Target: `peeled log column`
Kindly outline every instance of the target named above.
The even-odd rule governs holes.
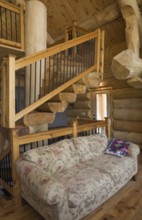
[[[121,11],[122,14],[126,24],[125,35],[126,33],[126,40],[128,49],[132,49],[137,56],[139,57],[140,39],[140,33],[142,33],[142,25],[141,20],[142,20],[138,5],[136,0],[118,0],[118,1]]]
[[[141,17],[137,3],[135,0],[118,0],[119,5],[124,19],[126,23],[126,27],[125,31],[127,44],[128,50],[122,52],[113,58],[111,69],[116,79],[126,79],[134,77],[141,77],[142,75],[142,61],[139,57],[140,41],[140,35],[142,32],[142,28]]]
[[[138,76],[142,76],[142,60],[136,56],[136,54],[132,51],[134,50],[129,49],[124,51],[123,51],[117,55],[113,58],[111,68],[114,76],[118,79],[126,79]]]

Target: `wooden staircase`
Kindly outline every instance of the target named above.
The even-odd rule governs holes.
[[[41,124],[51,124],[55,121],[56,113],[60,113],[66,111],[67,115],[69,118],[69,122],[77,118],[92,118],[91,108],[91,104],[84,109],[79,106],[81,101],[80,98],[81,96],[88,100],[92,100],[91,99],[90,93],[85,94],[90,87],[90,81],[89,83],[85,76],[84,79],[78,81],[65,89],[52,98],[48,101],[41,105],[35,110],[29,114],[25,115],[23,121],[26,126],[33,126]],[[53,89],[60,85],[62,81],[66,78],[68,79],[71,76],[75,76],[80,72],[85,70],[85,65],[80,61],[81,57],[74,57],[61,54],[56,56],[56,58],[52,58],[47,60],[46,65],[47,65],[46,70],[45,77],[42,81],[42,85],[40,88],[40,92],[39,97],[41,98],[45,96],[45,94],[51,90],[51,86],[50,84],[52,81],[52,89]],[[54,78],[48,79],[52,77],[49,76],[50,72],[54,72]],[[79,102],[75,106],[74,110],[74,103]],[[96,74],[93,75],[96,77]]]
[[[0,183],[14,198],[15,194],[16,183],[14,182],[16,174],[15,167],[15,163],[18,158],[19,150],[14,144],[14,136],[18,131],[21,136],[30,132],[30,127],[34,127],[35,137],[36,139],[38,135],[37,126],[44,125],[46,130],[48,130],[48,124],[52,124],[54,121],[57,113],[66,112],[70,122],[77,118],[89,119],[92,117],[91,108],[91,95],[90,90],[93,86],[98,87],[103,75],[104,32],[99,29],[94,32],[85,35],[81,35],[75,39],[69,40],[59,45],[54,46],[45,50],[26,57],[15,59],[14,54],[18,53],[18,57],[24,53],[24,38],[23,29],[20,25],[20,38],[19,42],[9,42],[6,35],[4,39],[0,39],[0,42],[4,42],[5,54],[9,56],[1,61],[1,79],[2,83],[1,93],[2,103],[1,107],[2,113],[0,136],[0,143],[2,147],[0,150]],[[18,13],[22,25],[23,12],[22,8],[19,9],[14,7],[13,11]],[[6,11],[12,8],[8,3]],[[8,55],[10,51],[5,48],[10,46],[11,55]],[[11,209],[13,209],[13,203],[10,203]],[[53,136],[57,137],[55,132]],[[78,27],[74,26],[74,30]],[[60,129],[57,133],[60,134]],[[0,43],[0,50],[2,47]],[[23,148],[25,148],[25,141]]]

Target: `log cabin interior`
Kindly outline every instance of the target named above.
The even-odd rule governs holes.
[[[90,130],[96,133],[102,131],[104,126],[108,137],[134,143],[142,149],[142,61],[141,57],[142,35],[142,0],[36,0],[0,0],[0,91],[1,99],[0,106],[1,110],[0,145],[0,220],[25,220],[34,219],[41,220],[46,218],[40,214],[27,202],[21,198],[20,181],[16,168],[17,161],[25,151],[54,143],[67,138],[87,135]],[[131,220],[142,220],[142,210],[142,157],[140,152],[138,159],[138,172],[136,181],[131,180],[117,192],[95,210],[82,218],[84,220]],[[48,220],[52,220],[49,216]]]

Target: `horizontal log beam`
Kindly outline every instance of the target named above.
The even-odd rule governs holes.
[[[141,144],[142,142],[142,137],[141,133],[130,132],[120,131],[114,131],[113,133],[115,138],[118,138],[122,140],[130,141],[137,144]]]
[[[118,109],[142,109],[142,98],[132,98],[130,99],[125,99],[113,100],[113,108]]]
[[[121,120],[136,121],[142,121],[142,112],[140,108],[139,110],[133,109],[114,109],[114,119]]]
[[[45,112],[47,113],[43,112],[45,113],[41,112],[34,112],[29,114],[28,113],[25,117],[24,115],[24,124],[27,126],[31,126],[44,124],[48,124],[53,122],[55,118],[55,114],[53,113],[49,113]]]
[[[113,95],[112,93],[113,97],[113,99],[119,99],[134,98],[142,98],[142,93],[138,90],[131,88],[124,88],[124,89],[122,88],[120,89],[116,89],[112,91]]]
[[[131,132],[141,133],[142,129],[142,120],[141,122],[135,121],[130,121],[118,120],[114,120],[113,124],[114,130],[120,131],[124,131]]]

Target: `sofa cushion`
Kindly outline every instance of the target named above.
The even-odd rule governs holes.
[[[81,163],[65,171],[58,174],[58,179],[60,179],[65,189],[67,194],[70,211],[72,215],[72,219],[79,219],[94,210],[99,206],[128,182],[131,178],[137,171],[137,163],[132,158],[128,157],[124,157],[122,158],[118,157],[114,157],[106,154],[101,154],[103,155],[97,157],[93,160],[89,160],[83,163]]]
[[[107,138],[105,134],[97,134],[88,136],[81,137],[77,137],[72,139],[73,142],[76,147],[80,161],[83,162],[91,159],[95,156],[98,156],[102,154],[102,153],[106,148],[108,142]]]
[[[68,139],[65,139],[54,144],[47,146],[41,147],[34,149],[28,151],[23,154],[23,158],[28,161],[32,162],[38,165],[44,169],[45,170],[52,173],[58,172],[71,167],[80,161],[79,160],[74,144],[73,146],[73,144],[72,140]]]
[[[126,156],[130,155],[129,154],[128,147],[129,149],[130,142],[125,141],[114,138],[113,138],[109,140],[107,148],[105,151],[105,153],[121,157]]]

